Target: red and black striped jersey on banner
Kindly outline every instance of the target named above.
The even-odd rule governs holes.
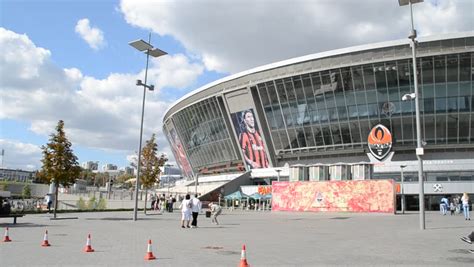
[[[257,164],[257,168],[268,168],[268,162],[263,141],[261,137],[257,131],[253,133],[246,131],[241,133],[240,138],[240,145],[246,157]],[[250,168],[254,168],[251,165]]]

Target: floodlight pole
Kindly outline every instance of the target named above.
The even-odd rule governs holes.
[[[399,6],[408,4],[405,2],[407,1],[410,8],[411,24],[411,31],[409,37],[408,37],[411,41],[412,55],[413,73],[415,101],[416,125],[417,144],[416,151],[416,155],[418,162],[418,170],[419,192],[419,224],[420,230],[425,230],[425,218],[424,195],[423,163],[421,156],[425,154],[424,153],[421,140],[421,127],[420,118],[419,99],[420,97],[418,89],[417,73],[416,62],[416,40],[417,34],[414,28],[413,9],[412,5],[415,3],[423,2],[423,0],[407,0],[403,1],[399,0]]]
[[[149,56],[157,57],[165,55],[167,53],[159,49],[155,48],[150,44],[151,40],[151,32],[148,39],[148,43],[142,40],[138,40],[130,42],[129,45],[142,52],[145,52],[147,56],[145,72],[145,79],[143,84],[141,80],[137,80],[136,86],[143,86],[143,96],[141,117],[140,134],[138,157],[137,176],[136,180],[135,197],[134,213],[133,220],[135,221],[137,220],[138,202],[138,197],[140,182],[141,161],[142,143],[143,128],[146,91],[147,87],[151,91],[155,90],[153,85],[147,85],[147,75],[149,63]]]

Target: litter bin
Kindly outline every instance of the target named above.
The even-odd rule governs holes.
[[[211,216],[211,211],[206,211],[205,216],[206,214],[206,218],[210,218]]]

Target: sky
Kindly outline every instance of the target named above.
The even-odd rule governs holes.
[[[41,147],[47,143],[59,120],[64,120],[66,134],[80,163],[98,160],[100,166],[109,163],[122,167],[129,166],[129,160],[138,150],[140,129],[143,88],[135,85],[137,79],[144,80],[147,56],[128,45],[131,40],[142,39],[147,41],[151,32],[151,45],[169,53],[168,55],[150,59],[147,84],[155,84],[155,91],[146,93],[143,140],[149,140],[152,134],[156,134],[159,152],[168,155],[171,165],[175,161],[169,145],[162,131],[163,114],[173,103],[186,94],[218,79],[252,68],[295,57],[352,46],[407,38],[410,30],[410,11],[408,7],[399,7],[397,0],[192,0],[0,0],[0,149],[4,149],[3,168],[34,170],[41,168]],[[414,6],[414,23],[419,36],[425,36],[474,30],[474,0],[427,0]]]

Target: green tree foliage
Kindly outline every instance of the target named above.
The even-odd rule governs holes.
[[[53,183],[55,187],[54,219],[56,215],[58,200],[58,193],[59,185],[68,186],[74,183],[79,174],[81,169],[77,161],[77,157],[75,156],[71,147],[72,143],[68,140],[64,131],[64,123],[61,119],[56,126],[56,133],[51,134],[49,141],[45,146],[42,146],[43,154],[41,176],[49,183]]]
[[[30,185],[25,185],[22,190],[22,195],[23,199],[27,199],[31,198],[31,190],[29,186]]]
[[[80,178],[86,181],[87,185],[95,185],[95,182],[96,174],[91,171],[92,170],[81,168]]]
[[[158,157],[157,155],[158,151],[158,147],[155,141],[155,134],[153,134],[150,140],[146,141],[146,146],[142,149],[141,168],[140,181],[145,189],[145,204],[144,211],[146,214],[147,200],[147,190],[151,188],[155,183],[159,183],[160,167],[164,166],[167,160],[168,160],[164,154],[162,154]]]

